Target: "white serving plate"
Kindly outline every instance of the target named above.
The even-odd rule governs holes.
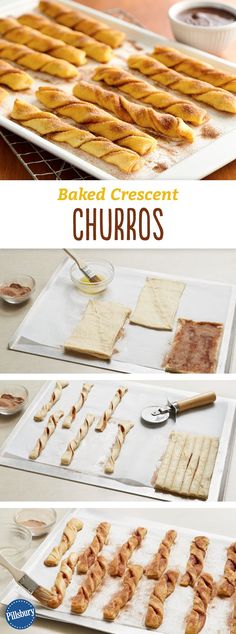
[[[119,520],[111,509],[93,510],[80,509],[70,512],[61,520],[28,561],[25,570],[42,585],[48,587],[52,586],[59,568],[47,568],[43,565],[43,561],[53,546],[59,542],[64,527],[69,518],[77,516],[84,521],[84,528],[79,532],[75,543],[68,554],[72,551],[81,549],[89,544],[98,523],[105,520],[111,522],[110,542],[102,551],[105,557],[110,560],[118,548],[128,537],[132,531],[139,526],[145,526],[148,531],[140,549],[133,553],[132,562],[145,566],[156,551],[167,530],[175,529],[177,533],[177,540],[169,559],[169,568],[179,569],[180,573],[184,573],[192,539],[199,533],[190,529],[153,522],[142,517],[142,509],[135,517],[135,510],[131,520],[125,517],[125,513],[121,513]],[[114,623],[108,623],[102,619],[102,609],[113,594],[120,586],[120,580],[108,577],[102,588],[94,596],[87,611],[82,616],[71,614],[70,609],[70,599],[76,592],[84,577],[75,574],[67,592],[62,606],[56,610],[51,610],[41,607],[32,599],[35,605],[38,617],[46,618],[58,622],[64,622],[113,634],[142,634],[148,629],[143,625],[149,596],[155,582],[143,577],[132,600],[121,613]],[[174,592],[165,603],[165,614],[163,623],[159,630],[160,634],[184,634],[185,628],[185,618],[191,609],[193,601],[193,589],[177,586]],[[204,532],[205,536],[209,538],[210,542],[205,562],[204,570],[211,574],[216,582],[220,580],[226,559],[226,548],[234,541],[235,537],[230,538]],[[205,626],[202,630],[202,634],[229,634],[229,620],[232,613],[232,601],[215,598],[209,607]],[[6,606],[10,601],[26,596],[13,581],[5,590],[1,602]]]
[[[0,464],[11,467],[63,479],[92,485],[142,496],[153,499],[190,504],[192,500],[184,499],[177,496],[156,492],[150,482],[167,445],[169,435],[173,430],[219,437],[220,444],[209,493],[208,501],[223,500],[230,463],[230,458],[234,431],[235,401],[218,397],[214,406],[194,410],[177,416],[176,422],[171,418],[163,427],[147,427],[141,423],[140,415],[143,408],[149,405],[166,403],[168,399],[176,401],[191,397],[194,393],[183,390],[173,390],[171,382],[168,389],[162,387],[161,383],[154,385],[132,381],[120,382],[96,380],[84,406],[78,414],[70,430],[61,429],[61,421],[50,439],[44,451],[36,461],[29,460],[28,455],[44,428],[49,415],[58,409],[62,409],[66,415],[78,398],[83,381],[70,381],[69,386],[63,390],[60,400],[41,423],[36,423],[33,419],[34,414],[48,401],[56,381],[46,382],[33,401],[24,413],[0,450]],[[97,420],[105,409],[118,388],[122,384],[128,387],[128,391],[117,408],[105,431],[101,435],[94,431],[95,423],[77,451],[70,466],[64,467],[60,465],[60,459],[68,444],[76,434],[87,414],[94,414]],[[104,474],[104,466],[117,433],[117,424],[118,420],[131,420],[135,426],[128,434],[112,475]]]
[[[139,171],[131,175],[125,175],[118,169],[81,152],[70,149],[65,145],[60,146],[39,136],[35,133],[24,128],[8,118],[16,93],[0,106],[0,124],[31,142],[35,143],[41,147],[99,179],[111,179],[116,178],[125,180],[158,179],[201,179],[236,158],[236,116],[217,111],[199,102],[194,102],[205,108],[210,116],[212,126],[221,132],[217,139],[203,139],[199,128],[194,128],[197,134],[197,138],[194,144],[184,144],[184,148],[177,143],[160,137],[159,149],[146,158],[146,165]],[[65,0],[65,4],[104,21],[110,25],[121,29],[126,33],[128,43],[116,51],[118,56],[111,61],[112,65],[123,64],[126,57],[135,50],[131,42],[136,41],[147,51],[151,51],[156,44],[161,43],[168,45],[173,45],[183,51],[228,72],[236,72],[236,65],[206,53],[167,39],[157,34],[77,3],[70,0]],[[12,15],[16,16],[24,12],[35,10],[37,6],[36,0],[9,0],[1,3],[1,15]],[[72,89],[73,81],[66,84],[57,79],[41,73],[32,74],[36,80],[35,87],[49,82],[59,84],[65,89]],[[98,65],[94,62],[79,69],[79,74],[84,77],[89,69]],[[17,96],[36,103],[35,97],[30,92],[27,94],[22,92]],[[163,163],[167,164],[167,169],[159,173],[152,167]]]
[[[130,324],[125,327],[125,335],[118,343],[116,352],[111,360],[107,361],[64,352],[63,345],[79,321],[89,300],[89,296],[79,292],[70,280],[71,261],[68,257],[56,270],[28,313],[9,344],[10,349],[36,354],[119,372],[147,372],[164,373],[162,364],[171,344],[175,328],[171,331],[160,331]],[[116,267],[114,278],[108,289],[100,295],[101,300],[118,302],[134,310],[139,295],[147,276],[168,279],[180,280],[187,284],[180,300],[175,322],[175,326],[179,317],[201,321],[214,321],[224,323],[224,330],[218,359],[217,374],[229,371],[230,359],[235,320],[236,287],[224,284],[184,277],[166,275],[151,271],[124,267]]]

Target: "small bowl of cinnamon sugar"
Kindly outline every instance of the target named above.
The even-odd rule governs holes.
[[[16,274],[16,275],[2,281],[0,281],[0,298],[7,302],[11,304],[19,304],[29,299],[29,298],[35,289],[35,280],[31,276],[24,274]]]
[[[28,529],[31,533],[32,537],[39,537],[48,534],[54,525],[56,521],[57,517],[56,511],[52,508],[43,509],[41,508],[34,509],[29,508],[27,509],[21,509],[17,511],[14,517],[14,520],[16,524]]]
[[[6,383],[0,382],[0,415],[13,415],[22,410],[25,406],[28,400],[28,390],[24,386],[19,384]]]

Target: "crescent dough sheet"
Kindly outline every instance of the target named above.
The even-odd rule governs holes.
[[[111,302],[89,300],[83,316],[80,322],[64,345],[65,351],[79,353],[102,359],[111,359],[116,342],[122,335],[122,329],[131,313],[130,309],[120,304]]]
[[[222,323],[207,322],[203,321],[200,322],[179,318],[176,331],[170,350],[165,359],[164,364],[165,371],[180,373],[212,373],[216,372],[219,352],[224,327]]]
[[[164,330],[172,330],[173,328],[175,316],[177,311],[180,299],[185,287],[185,284],[181,282],[156,278],[147,278],[145,284],[140,293],[136,307],[130,321],[135,324],[149,328]]]

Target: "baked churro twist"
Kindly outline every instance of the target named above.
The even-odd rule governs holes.
[[[74,542],[76,538],[77,534],[83,527],[83,522],[76,518],[71,518],[67,523],[63,531],[62,537],[58,545],[54,547],[45,560],[44,563],[47,567],[52,567],[57,566],[65,552],[70,549]]]
[[[200,536],[196,536],[192,542],[190,548],[190,555],[186,567],[186,571],[182,577],[181,576],[180,585],[185,587],[189,586],[194,587],[197,579],[202,572],[207,551],[209,543],[208,537]]]
[[[29,454],[29,459],[36,460],[40,456],[49,440],[55,431],[57,427],[59,420],[64,416],[64,412],[60,410],[53,413],[48,420],[47,424],[43,431],[42,435],[38,439],[34,447]]]
[[[141,544],[147,532],[147,528],[139,527],[134,531],[130,537],[118,550],[112,561],[110,563],[108,569],[110,576],[115,577],[119,576],[119,577],[123,576],[126,569],[128,563],[135,549],[137,549]]]
[[[233,607],[233,611],[230,626],[230,634],[236,634],[236,601],[235,599]]]
[[[0,84],[6,85],[10,88],[15,91],[21,90],[25,90],[29,88],[33,82],[32,78],[26,73],[22,70],[18,69],[7,62],[0,60]]]
[[[129,566],[122,581],[122,585],[121,590],[116,593],[111,599],[107,605],[103,609],[103,619],[110,621],[114,621],[117,617],[122,608],[124,608],[134,595],[137,588],[138,584],[142,577],[143,573],[143,567],[139,565],[133,565],[135,564]]]
[[[61,41],[38,32],[30,27],[21,25],[18,21],[12,18],[0,18],[0,35],[4,37],[7,41],[25,45],[34,50],[51,55],[53,57],[62,59],[75,65],[80,66],[84,64],[86,60],[85,52],[74,47],[67,45]]]
[[[101,522],[96,529],[96,533],[90,545],[81,552],[78,558],[78,562],[77,569],[78,574],[83,574],[87,573],[89,569],[95,562],[104,545],[107,544],[110,528],[110,524],[107,522]]]
[[[130,55],[128,62],[129,67],[147,76],[151,79],[176,91],[188,95],[197,100],[207,104],[218,110],[231,113],[236,115],[236,97],[230,93],[220,88],[215,87],[205,82],[182,75],[173,70],[168,68],[148,55],[140,54]]]
[[[93,37],[97,40],[105,43],[113,48],[116,48],[121,45],[124,40],[125,35],[120,31],[111,28],[105,24],[91,17],[91,18],[78,10],[73,10],[60,3],[47,0],[41,0],[39,3],[39,8],[44,14],[53,19],[60,24],[70,27],[76,30],[81,31]]]
[[[4,58],[10,61],[14,61],[16,63],[33,71],[39,71],[65,79],[69,79],[75,77],[77,74],[77,69],[73,65],[66,61],[57,59],[49,55],[39,52],[37,52],[23,45],[7,42],[1,39],[0,42],[0,58]]]
[[[149,578],[158,580],[165,571],[167,567],[171,549],[175,542],[177,537],[177,531],[171,530],[166,533],[158,549],[158,550],[153,559],[147,566],[145,570],[145,575]]]
[[[82,441],[86,436],[95,419],[94,415],[87,414],[83,423],[76,435],[70,442],[61,458],[61,465],[67,466],[71,464],[73,458],[76,451],[80,445]]]
[[[65,418],[63,422],[62,427],[65,428],[70,429],[71,426],[75,419],[77,414],[82,408],[84,404],[87,399],[90,392],[93,387],[93,384],[84,383],[82,387],[82,389],[77,402],[71,408],[68,414]]]
[[[105,429],[114,412],[118,406],[125,394],[127,393],[128,389],[127,387],[122,386],[117,389],[117,390],[114,396],[109,404],[107,408],[102,415],[99,420],[96,427],[96,431],[103,432]]]
[[[49,403],[44,404],[40,410],[34,415],[34,420],[38,422],[44,420],[47,414],[58,401],[60,398],[62,394],[63,389],[69,385],[70,384],[66,381],[57,381],[56,383],[53,391],[48,402]]]
[[[227,559],[224,570],[224,576],[222,580],[219,584],[217,588],[217,595],[220,597],[231,597],[234,593],[236,589],[236,542],[231,544],[227,550]]]
[[[120,170],[128,174],[141,168],[143,163],[139,156],[134,152],[124,148],[120,148],[110,141],[102,137],[97,137],[85,130],[81,130],[62,121],[55,115],[51,113],[43,111],[32,105],[20,100],[16,100],[10,117],[25,127],[33,130],[43,137],[45,137],[57,143],[66,143],[74,148],[80,149],[86,153],[102,160],[107,163],[117,166]]]
[[[71,582],[76,566],[78,559],[78,553],[72,552],[67,558],[62,561],[53,586],[51,590],[52,594],[51,598],[48,602],[48,607],[54,609],[58,607],[62,604],[64,598],[68,587]]]
[[[115,440],[112,446],[109,457],[105,465],[104,469],[105,473],[110,474],[114,473],[115,462],[119,456],[120,452],[125,440],[126,436],[129,432],[134,426],[132,422],[128,421],[123,421],[118,424],[118,432],[116,436]]]
[[[179,50],[169,47],[157,45],[151,55],[166,66],[179,72],[201,80],[206,81],[210,84],[230,91],[236,94],[236,75],[231,74],[215,67],[210,64],[189,56]]]
[[[99,556],[96,560],[94,564],[90,569],[84,581],[78,589],[77,593],[72,599],[71,610],[76,613],[81,614],[85,612],[93,595],[100,587],[103,581],[106,574],[107,568],[107,563],[103,556]]]
[[[87,103],[79,100],[75,97],[69,95],[63,91],[53,87],[46,87],[40,87],[37,93],[37,97],[42,104],[57,114],[70,118],[83,126],[91,132],[97,135],[101,135],[121,146],[131,149],[141,155],[143,155],[155,149],[157,145],[156,140],[152,137],[131,125],[121,121],[110,114],[92,104]]]
[[[104,63],[110,61],[112,54],[112,49],[106,44],[99,42],[87,35],[81,32],[72,30],[67,27],[54,23],[40,15],[34,13],[25,14],[19,17],[18,20],[21,24],[26,25],[38,30],[42,33],[51,37],[54,37],[74,47],[82,49],[86,54],[89,57],[99,62]]]
[[[148,606],[145,619],[145,626],[151,629],[155,629],[159,628],[163,621],[164,615],[164,604],[167,598],[174,592],[177,582],[179,573],[174,570],[169,570],[164,573],[155,585],[149,598]]]
[[[194,588],[195,592],[193,605],[192,610],[188,616],[186,622],[185,634],[198,634],[203,628],[205,624],[208,606],[213,597],[214,587],[212,576],[204,572],[199,578]]]
[[[189,142],[194,142],[194,135],[190,127],[184,123],[181,118],[177,118],[170,114],[158,113],[151,108],[130,101],[114,92],[106,90],[98,86],[85,81],[81,81],[73,88],[73,94],[80,99],[93,103],[112,112],[123,121],[129,123],[133,123],[143,128],[148,128],[169,137],[180,139],[184,139]]]
[[[8,95],[8,92],[2,88],[0,86],[0,106],[4,100]]]
[[[164,112],[181,118],[185,121],[197,125],[201,125],[204,121],[206,117],[206,111],[195,104],[181,97],[175,96],[156,87],[133,74],[120,68],[107,66],[97,68],[93,74],[92,79],[98,81],[102,81],[109,86],[115,87],[124,93],[129,95],[131,98],[152,106]]]

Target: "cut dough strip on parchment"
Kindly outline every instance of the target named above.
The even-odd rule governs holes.
[[[214,592],[214,584],[212,576],[207,573],[203,573],[199,578],[195,586],[194,591],[194,597],[193,606],[191,611],[187,617],[186,621],[185,634],[199,634],[203,628],[206,622],[208,606],[212,600]]]
[[[185,284],[177,281],[167,280],[160,278],[147,278],[138,298],[137,304],[133,313],[131,316],[130,322],[144,327],[162,330],[172,330],[174,323],[176,313],[178,309],[180,299],[185,289]]]
[[[231,597],[234,593],[236,589],[236,541],[228,547],[227,552],[227,558],[224,569],[224,575],[217,588],[217,593],[219,597]]]
[[[84,405],[84,404],[87,399],[90,392],[94,385],[88,383],[84,383],[81,390],[79,397],[77,401],[71,408],[68,414],[63,421],[62,426],[62,428],[70,429],[72,424],[74,421],[78,412],[81,410]]]
[[[160,578],[155,585],[149,598],[148,606],[145,619],[145,626],[151,629],[155,629],[159,628],[163,621],[164,617],[164,603],[172,593],[173,594],[177,584],[179,574],[178,571],[172,570],[168,570]]]
[[[48,420],[47,424],[43,431],[42,435],[38,439],[34,447],[29,454],[29,459],[36,460],[40,456],[44,449],[50,438],[54,433],[57,427],[59,420],[64,416],[64,412],[62,410],[58,410],[52,414]]]
[[[109,421],[114,413],[116,409],[127,392],[129,388],[122,386],[120,386],[111,400],[108,406],[99,419],[96,427],[96,431],[100,432],[104,431]]]
[[[38,422],[43,421],[47,414],[58,401],[61,397],[63,389],[67,387],[70,383],[66,381],[57,381],[54,388],[52,393],[48,402],[42,406],[42,407],[34,416],[34,420]]]
[[[95,593],[99,590],[105,577],[107,570],[107,562],[105,558],[101,556],[98,556],[94,564],[89,570],[87,575],[83,583],[79,587],[76,595],[72,599],[71,608],[72,612],[76,613],[81,614],[85,612],[88,606],[90,601]]]
[[[138,527],[131,535],[127,541],[120,547],[112,560],[109,565],[108,570],[110,576],[115,577],[121,577],[125,572],[128,563],[134,551],[141,546],[142,542],[145,537],[147,533],[147,529],[143,527]]]
[[[65,553],[72,546],[75,541],[77,534],[83,527],[83,522],[76,518],[71,518],[67,523],[63,531],[61,539],[58,545],[59,546],[55,546],[44,561],[45,566],[49,567],[53,567],[58,565],[62,557]]]
[[[114,621],[117,617],[121,611],[133,597],[143,574],[143,566],[133,564],[129,566],[126,572],[122,581],[122,586],[120,590],[113,596],[109,602],[103,609],[103,619],[110,621]]]
[[[180,585],[185,587],[189,586],[194,587],[198,577],[199,577],[203,570],[206,555],[209,543],[209,539],[204,536],[198,536],[193,539],[190,548],[190,553],[189,558],[186,565],[186,571],[182,576],[180,580]]]
[[[76,451],[87,434],[95,419],[94,415],[87,414],[83,423],[76,435],[70,442],[61,458],[61,465],[66,466],[70,465]]]
[[[130,421],[120,421],[118,425],[118,432],[116,436],[115,440],[112,446],[109,457],[106,462],[104,469],[105,473],[110,474],[114,473],[115,462],[119,456],[126,437],[129,432],[135,425]]]
[[[145,573],[146,577],[152,579],[158,580],[162,575],[165,571],[168,565],[168,561],[170,556],[171,550],[174,545],[177,538],[177,534],[175,530],[169,530],[165,535],[159,546],[159,547],[151,562],[146,566]]]
[[[109,522],[101,522],[96,528],[96,533],[90,545],[86,548],[79,554],[78,559],[77,570],[78,574],[83,574],[87,573],[89,569],[95,562],[97,557],[101,551],[104,545],[108,543],[108,538],[111,526]]]

